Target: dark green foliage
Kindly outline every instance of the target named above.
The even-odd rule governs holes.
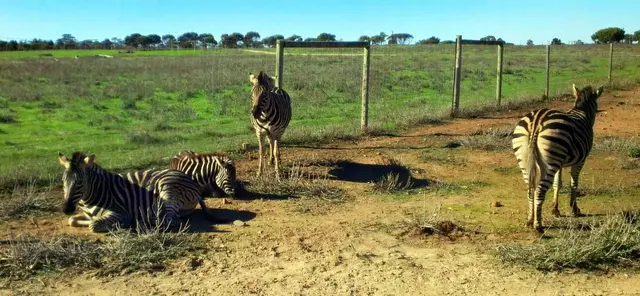
[[[620,43],[625,37],[625,30],[617,27],[609,27],[607,28],[601,29],[594,33],[590,38],[596,43]]]

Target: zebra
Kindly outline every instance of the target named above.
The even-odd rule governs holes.
[[[597,99],[603,92],[603,85],[594,91],[591,86],[587,86],[580,90],[574,84],[572,88],[575,99],[574,107],[567,112],[551,109],[544,109],[533,111],[521,119],[515,127],[512,137],[512,146],[527,187],[528,213],[527,227],[534,228],[541,233],[545,230],[542,225],[542,206],[547,191],[552,183],[554,188],[554,204],[552,213],[556,216],[560,215],[558,208],[558,194],[562,186],[562,167],[571,167],[570,204],[574,216],[580,216],[580,210],[577,205],[576,197],[580,172],[591,150],[593,142],[593,128],[597,111]]]
[[[234,196],[236,187],[236,171],[234,163],[227,157],[223,155],[219,155],[212,153],[202,154],[187,150],[183,150],[177,155],[172,158],[170,166],[171,169],[179,170],[190,176],[201,186],[200,191],[202,197],[208,196],[214,190],[221,190],[229,196]]]
[[[62,210],[67,215],[73,214],[79,205],[83,213],[69,217],[68,224],[73,227],[88,226],[90,230],[97,233],[106,232],[118,228],[137,227],[154,224],[155,219],[160,219],[159,225],[166,229],[173,228],[180,225],[179,218],[191,214],[198,203],[207,216],[214,219],[211,215],[199,192],[199,185],[187,175],[181,171],[168,169],[158,170],[154,169],[118,174],[108,172],[96,163],[94,154],[88,156],[82,152],[74,152],[70,160],[62,153],[58,153],[59,163],[65,168],[62,178],[63,183],[64,199]]]
[[[285,131],[289,124],[292,115],[290,98],[287,92],[275,86],[274,79],[261,71],[257,76],[249,72],[249,79],[253,86],[252,91],[251,123],[256,133],[258,139],[259,153],[259,166],[257,175],[260,176],[263,169],[263,139],[266,134],[269,144],[269,153],[270,151],[269,164],[273,165],[275,162],[276,179],[280,181],[279,163],[280,161],[280,141]]]

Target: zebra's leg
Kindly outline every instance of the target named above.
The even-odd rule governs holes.
[[[256,133],[258,140],[259,163],[259,165],[257,175],[259,177],[261,176],[263,168],[263,136],[260,130],[258,129],[256,129]]]
[[[269,146],[269,165],[274,165],[274,147],[275,145],[273,137],[272,137],[271,134],[267,135],[267,138]]]
[[[572,216],[576,217],[581,215],[580,209],[578,207],[576,198],[579,180],[579,176],[582,169],[584,163],[580,163],[571,167],[571,173],[570,196],[570,206],[572,210]]]
[[[536,230],[540,233],[544,232],[542,221],[542,207],[545,199],[546,193],[552,184],[557,169],[550,167],[545,176],[541,176],[540,182],[537,187],[535,194],[534,207],[535,205],[534,218],[534,225]]]
[[[72,227],[88,227],[91,223],[92,219],[85,214],[83,212],[82,214],[78,214],[70,217],[68,220],[68,225]]]
[[[562,168],[560,168],[555,175],[554,180],[553,186],[554,190],[554,200],[552,214],[556,217],[560,217],[560,212],[558,208],[558,201],[559,191],[561,190],[562,186]]]
[[[277,181],[281,181],[280,174],[280,170],[279,166],[280,160],[280,155],[279,140],[275,139],[273,141],[274,145],[274,149],[275,167],[276,177]]]
[[[531,193],[535,193],[531,189],[527,183],[528,187],[527,190],[528,210],[528,219],[526,225],[526,227],[531,228],[533,228],[534,218],[534,197],[535,195]]]
[[[102,233],[107,232],[114,229],[118,227],[123,228],[127,228],[131,226],[130,223],[131,219],[127,215],[119,214],[113,212],[109,212],[97,218],[93,219],[89,225],[89,229],[93,232],[98,233]]]

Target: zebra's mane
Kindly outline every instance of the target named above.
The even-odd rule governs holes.
[[[174,161],[178,161],[185,158],[192,159],[202,158],[209,157],[214,157],[218,159],[223,163],[227,163],[231,161],[230,160],[227,154],[218,152],[200,153],[188,150],[183,150],[177,155],[172,159],[172,164]]]

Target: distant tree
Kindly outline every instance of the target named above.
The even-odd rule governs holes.
[[[533,46],[534,45],[533,40],[529,39],[528,39],[526,43],[527,46]]]
[[[202,45],[204,49],[207,49],[208,47],[212,47],[218,44],[214,37],[211,33],[203,33],[199,35],[198,38]]]
[[[61,39],[60,37],[57,41],[58,48],[63,49],[72,49],[77,47],[77,41],[75,37],[74,37],[70,34],[63,34]]]
[[[110,39],[106,38],[108,39],[104,39],[101,43],[101,47],[104,49],[112,49],[113,47],[113,43]]]
[[[139,47],[143,40],[142,39],[143,36],[141,34],[137,33],[134,33],[124,37],[124,44],[135,48]]]
[[[336,41],[336,37],[334,34],[326,33],[322,33],[318,35],[316,39],[318,41],[325,41],[323,42],[332,41]]]
[[[497,40],[495,36],[491,35],[490,35],[480,38],[480,41],[495,41]]]
[[[7,50],[10,51],[14,51],[18,50],[19,46],[18,42],[14,40],[10,40],[7,45]]]
[[[627,44],[632,44],[634,40],[634,35],[632,34],[625,34],[624,37],[624,43]]]
[[[440,39],[434,36],[432,36],[432,37],[418,41],[416,44],[421,45],[432,44],[436,44],[440,43]]]
[[[317,41],[317,39],[312,37],[307,37],[309,38],[305,38],[304,41],[305,42],[310,42]]]
[[[152,46],[156,47],[162,44],[162,39],[159,35],[155,34],[151,34],[146,37],[150,40],[148,40]]]
[[[563,44],[559,38],[553,38],[551,42],[551,45],[561,45]]]
[[[281,39],[285,39],[283,35],[277,34],[264,38],[263,37],[262,43],[266,46],[272,48],[276,46],[276,44],[277,40]]]
[[[111,40],[112,43],[114,48],[123,48],[124,44],[124,40],[117,37],[112,37]]]
[[[616,27],[609,27],[607,28],[601,29],[594,33],[591,38],[596,44],[600,44],[605,43],[605,44],[612,43],[618,43],[625,39],[625,32],[623,29]]]
[[[171,34],[166,34],[162,36],[162,40],[165,47],[171,47],[172,45],[176,40],[175,36]]]
[[[300,36],[295,34],[291,36],[286,38],[286,40],[290,41],[294,41],[299,42],[303,41],[303,38]]]
[[[371,40],[371,38],[370,37],[366,35],[363,35],[359,37],[358,40],[358,41],[363,42],[370,42]]]
[[[391,44],[405,44],[408,40],[413,39],[413,36],[411,34],[405,33],[395,33],[388,36],[387,39],[390,45]]]
[[[198,37],[199,35],[195,32],[185,32],[177,38],[177,39],[179,43],[182,48],[194,48],[196,45],[197,40],[198,42]]]
[[[261,37],[259,33],[254,31],[248,31],[244,36],[243,43],[245,48],[246,47],[255,47],[253,48],[260,47],[260,44],[261,46],[260,39]]]
[[[584,45],[584,42],[579,39],[577,40],[576,40],[574,44],[577,45]]]
[[[220,42],[222,47],[229,48],[233,48],[242,47],[243,43],[244,37],[242,34],[235,32],[231,34],[223,34],[221,37]]]
[[[444,40],[446,41],[441,41],[440,44],[455,44],[455,41],[451,40]]]
[[[639,42],[640,42],[640,30],[636,31],[634,33],[634,41]]]

